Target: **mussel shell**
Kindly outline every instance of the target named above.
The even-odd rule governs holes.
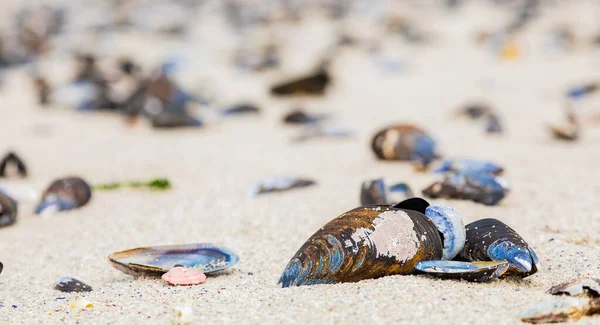
[[[435,151],[435,142],[421,129],[415,126],[408,124],[399,124],[387,127],[377,132],[372,139],[371,146],[374,153],[379,159],[390,160],[408,160],[417,161],[425,165],[427,165],[438,156]]]
[[[322,120],[325,119],[325,116],[310,115],[305,112],[301,110],[294,110],[284,116],[283,121],[286,124],[312,124]]]
[[[507,258],[510,264],[507,274],[518,274],[523,277],[531,275],[537,272],[537,268],[539,261],[533,250],[517,232],[510,227],[499,220],[491,218],[484,218],[466,225],[466,241],[463,249],[459,256],[469,261],[490,261],[494,260],[492,250],[501,244],[517,253],[521,253],[528,256],[529,261],[524,261],[531,264],[531,270],[525,273],[521,271],[512,264],[511,259]]]
[[[554,295],[562,295],[579,296],[600,297],[600,279],[585,278],[557,285],[550,288],[546,293]]]
[[[7,195],[1,192],[0,193],[0,228],[14,224],[16,221],[18,209],[17,208],[17,202]]]
[[[353,209],[328,222],[306,241],[289,262],[279,280],[283,287],[318,284],[323,283],[352,282],[398,274],[413,274],[417,272],[414,267],[415,263],[423,260],[440,259],[442,255],[442,239],[434,224],[424,215],[417,211],[397,209],[387,205],[373,205]]]
[[[445,279],[460,279],[472,282],[487,282],[495,279],[503,275],[508,270],[509,266],[508,262],[504,260],[500,261],[478,262],[446,261],[448,260],[438,260],[436,261],[423,261],[416,263],[415,268],[419,271]]]
[[[486,132],[489,133],[502,133],[503,129],[501,121],[498,115],[494,114],[489,114],[486,121]]]
[[[58,290],[62,292],[88,292],[92,291],[92,287],[86,284],[79,280],[69,277],[61,277],[57,282],[54,289]]]
[[[400,183],[393,185],[388,188],[383,179],[379,177],[379,179],[364,181],[361,186],[361,192],[360,199],[361,205],[366,205],[379,204],[383,205],[388,204],[392,205],[412,197],[415,196],[408,185],[404,183]]]
[[[271,90],[271,94],[275,96],[307,95],[324,95],[327,85],[331,82],[331,77],[327,71],[324,70],[308,76],[283,82],[272,87]]]
[[[383,179],[378,179],[366,181],[362,182],[360,199],[361,205],[367,205],[378,204],[382,205],[389,204],[387,196],[387,191],[386,186]]]
[[[239,257],[229,249],[223,247],[219,247],[208,243],[200,243],[196,244],[147,247],[136,248],[110,254],[108,258],[114,267],[124,273],[136,276],[145,275],[161,275],[167,272],[172,268],[176,266],[181,266],[198,270],[204,273],[210,273],[230,268],[239,262]]]
[[[509,192],[508,186],[502,178],[486,173],[478,172],[472,173],[453,173],[446,175],[442,182],[436,182],[423,190],[422,193],[427,196],[433,198],[444,198],[470,200],[487,205],[494,205],[500,202]]]
[[[3,267],[3,265],[0,261],[0,275],[2,273]]]
[[[245,104],[240,104],[236,105],[226,108],[221,111],[221,115],[228,116],[236,115],[249,114],[256,114],[260,113],[260,109],[256,106],[251,104],[243,103]]]
[[[504,170],[503,167],[496,163],[489,161],[473,159],[447,159],[442,161],[438,167],[433,171],[436,173],[441,173],[450,172],[462,174],[473,173],[487,173],[491,174],[498,175],[502,174]]]
[[[12,164],[16,165],[16,170],[19,176],[23,177],[27,177],[27,169],[23,161],[13,152],[9,152],[2,160],[0,163],[0,177],[9,177],[7,168]]]
[[[521,315],[521,320],[524,322],[536,324],[545,323],[552,323],[575,322],[584,316],[588,312],[589,306],[587,299],[572,297],[552,297],[558,299],[546,300],[528,309],[523,313]]]
[[[65,178],[59,179],[51,183],[44,193],[41,200],[36,209],[36,213],[42,212],[45,206],[56,203],[60,207],[59,210],[67,210],[80,207],[88,203],[91,198],[91,189],[87,182],[80,178],[76,177],[69,177]]]
[[[251,191],[251,195],[256,195],[270,193],[281,192],[289,190],[296,188],[308,187],[316,184],[316,182],[312,180],[308,179],[304,179],[289,177],[277,177],[264,180],[253,188]]]

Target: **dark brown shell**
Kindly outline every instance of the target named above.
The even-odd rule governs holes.
[[[312,75],[284,82],[280,84],[276,85],[271,88],[271,94],[275,96],[309,95],[324,95],[326,88],[332,79],[326,70],[322,70]]]
[[[23,177],[27,177],[27,169],[22,159],[18,157],[15,153],[9,152],[2,160],[0,163],[0,177],[9,177],[7,169],[9,165],[14,164],[17,172],[19,176]]]
[[[441,259],[443,246],[441,236],[433,223],[422,213],[415,211],[398,209],[385,205],[373,205],[353,209],[328,222],[306,241],[289,262],[279,281],[283,287],[326,283],[351,282],[397,274],[414,274],[418,272],[414,267],[415,263],[424,260]]]
[[[425,132],[421,129],[413,125],[407,124],[399,124],[391,126],[385,128],[376,133],[372,140],[371,146],[373,151],[379,159],[392,160],[409,160],[413,151],[415,134],[420,134],[425,135]],[[388,139],[388,137],[394,137],[394,139]]]
[[[91,189],[87,182],[80,178],[76,177],[68,177],[66,178],[58,179],[52,183],[44,193],[42,199],[43,201],[46,197],[54,195],[58,197],[65,197],[73,199],[77,204],[78,208],[88,203],[91,198]]]
[[[0,192],[0,228],[14,224],[16,222],[17,214],[17,202],[4,193]]]

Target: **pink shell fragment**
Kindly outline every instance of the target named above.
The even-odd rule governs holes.
[[[206,278],[205,274],[199,271],[190,268],[180,267],[175,267],[166,273],[161,276],[161,279],[173,285],[193,285],[200,284],[205,282]]]

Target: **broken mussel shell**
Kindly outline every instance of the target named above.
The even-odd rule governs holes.
[[[20,177],[27,177],[27,169],[22,159],[12,152],[9,152],[0,162],[0,177],[13,177],[17,176]]]
[[[88,203],[91,198],[91,189],[87,182],[80,178],[76,177],[68,177],[66,178],[59,179],[51,183],[42,196],[41,202],[37,206],[35,210],[35,214],[43,214],[74,209],[82,206]]]
[[[490,281],[499,277],[505,273],[509,267],[508,262],[504,260],[500,261],[475,262],[453,261],[442,260],[444,261],[424,261],[418,262],[415,266],[419,271],[446,279],[460,279],[472,282],[485,282]]]
[[[517,275],[521,277],[526,277],[537,272],[539,265],[539,259],[533,249],[510,227],[498,220],[489,218],[479,220],[466,226],[466,237],[463,248],[454,261],[445,260],[423,261],[416,264],[415,268],[423,272],[447,279],[461,279],[474,282],[487,282],[505,275]],[[446,231],[445,233],[457,234],[456,231]]]
[[[304,179],[292,177],[274,177],[262,181],[251,190],[251,196],[262,194],[287,191],[296,188],[301,188],[311,186],[316,184],[316,182],[312,180],[308,179]]]
[[[510,190],[507,182],[501,177],[485,172],[463,172],[459,173],[447,173],[442,181],[438,181],[423,190],[422,193],[428,197],[433,198],[441,198],[469,200],[487,205],[496,205],[507,196]]]
[[[198,244],[179,245],[146,247],[136,248],[110,254],[108,258],[113,267],[124,273],[135,276],[148,275],[161,275],[167,272],[176,266],[180,266],[197,270],[207,274],[218,271],[227,269],[235,265],[239,261],[239,257],[229,249],[223,247],[219,247],[208,243],[196,243]]]
[[[88,292],[92,291],[92,287],[86,284],[79,280],[69,277],[63,277],[59,279],[54,287],[54,289],[58,290],[62,292]]]
[[[517,275],[524,278],[537,272],[540,263],[537,255],[535,252],[516,231],[501,221],[493,218],[484,218],[471,223],[466,226],[466,239],[464,247],[459,256],[468,261],[499,261],[504,260],[508,261],[509,267],[506,273],[508,275]]]
[[[415,196],[408,185],[404,183],[399,183],[388,187],[385,183],[383,177],[378,179],[370,180],[362,182],[360,199],[361,205],[382,204],[392,205]]]
[[[407,124],[399,124],[387,127],[377,132],[372,140],[372,150],[379,159],[390,160],[402,160],[411,161],[419,165],[426,166],[439,157],[436,151],[436,142],[427,134],[421,129],[415,126]]]
[[[447,159],[442,161],[438,167],[433,171],[436,173],[444,173],[448,172],[461,173],[476,173],[480,172],[493,174],[498,175],[503,174],[504,168],[498,164],[493,162],[483,160],[471,159]]]
[[[273,86],[271,89],[271,94],[275,96],[279,96],[312,95],[323,95],[325,92],[328,85],[330,84],[331,78],[330,74],[325,69],[321,69],[313,74],[282,82]]]
[[[323,120],[328,117],[324,115],[311,115],[301,110],[294,110],[284,116],[283,121],[286,124],[298,125],[307,124],[311,124],[316,123]]]
[[[585,315],[590,316],[600,314],[600,279],[584,278],[565,283],[551,287],[546,293],[561,296],[546,300],[525,311],[521,316],[524,322],[535,323],[551,323],[572,321],[576,321]]]
[[[1,192],[0,193],[0,228],[12,225],[16,222],[17,214],[18,210],[17,209],[17,202],[7,195]]]
[[[233,116],[240,115],[255,114],[259,114],[260,110],[258,106],[252,104],[246,103],[241,103],[243,104],[234,105],[230,107],[225,108],[219,113],[223,116]]]
[[[412,198],[394,206],[384,205],[374,205],[359,207],[344,213],[323,226],[305,242],[288,263],[279,280],[282,287],[357,281],[398,274],[414,274],[418,272],[414,267],[415,263],[424,260],[439,260],[447,252],[459,252],[462,247],[444,243],[443,238],[450,240],[450,234],[442,235],[434,223],[426,214],[433,210],[445,211],[442,206],[431,206],[425,201],[419,198]]]

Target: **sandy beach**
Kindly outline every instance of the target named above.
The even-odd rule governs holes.
[[[35,201],[20,202],[17,224],[0,229],[0,261],[5,265],[0,277],[0,324],[171,324],[174,307],[189,307],[191,324],[518,324],[523,310],[548,296],[545,292],[552,285],[582,277],[600,277],[600,213],[597,205],[600,194],[600,124],[587,123],[578,142],[560,142],[550,137],[545,124],[560,121],[568,87],[600,79],[600,48],[584,42],[600,31],[600,7],[597,1],[555,1],[515,39],[521,54],[513,60],[500,59],[487,48],[473,43],[477,29],[499,29],[510,12],[473,0],[458,11],[448,12],[429,3],[409,6],[402,11],[432,35],[432,42],[418,47],[392,38],[383,40],[378,54],[355,48],[343,49],[332,64],[333,83],[326,96],[298,100],[273,98],[267,91],[272,84],[311,69],[335,37],[336,25],[316,13],[295,26],[284,25],[273,30],[283,49],[281,69],[257,74],[240,72],[230,63],[236,39],[219,16],[201,10],[186,36],[173,38],[136,31],[117,32],[91,41],[84,33],[56,37],[57,50],[40,60],[39,67],[55,84],[65,80],[70,72],[67,47],[76,47],[107,56],[129,55],[149,71],[167,57],[181,57],[183,68],[176,74],[181,85],[191,90],[209,89],[216,94],[217,102],[196,112],[208,122],[202,129],[156,130],[144,121],[129,127],[118,114],[77,112],[63,107],[39,108],[25,66],[4,70],[0,92],[0,155],[12,149],[24,158],[32,174],[26,179],[2,182],[33,187],[40,192],[55,178],[76,174],[93,184],[122,180],[167,177],[174,189],[163,192],[127,189],[94,193],[90,203],[79,209],[44,217],[33,214]],[[501,163],[510,184],[511,194],[497,206],[491,207],[469,201],[439,199],[430,201],[458,209],[466,223],[486,217],[498,218],[517,230],[538,253],[542,263],[538,273],[524,279],[511,277],[486,283],[444,280],[425,275],[391,276],[352,283],[282,288],[276,282],[287,263],[302,244],[326,222],[359,205],[360,182],[377,177],[406,182],[418,193],[440,175],[416,172],[408,163],[378,161],[369,147],[372,135],[381,128],[396,122],[411,122],[428,131],[437,141],[445,158],[472,157]],[[106,257],[112,252],[143,246],[197,243],[221,244],[239,254],[240,263],[196,286],[173,287],[156,278],[127,276],[112,267]],[[319,139],[304,143],[291,143],[301,129],[282,125],[281,116],[296,107],[333,116],[330,124],[356,131],[351,139]],[[502,135],[486,135],[481,124],[454,118],[457,108],[478,99],[496,108],[506,127]],[[255,197],[248,194],[258,181],[275,175],[314,178],[317,186]],[[544,49],[544,38],[553,25],[568,23],[582,40],[572,51],[550,53]],[[214,109],[243,101],[253,102],[262,109],[258,116],[215,119]],[[94,287],[89,293],[63,293],[53,289],[55,281],[64,275],[79,279]],[[365,40],[380,31],[359,18],[346,24],[348,32]],[[576,103],[585,123],[587,115],[600,112],[600,95]],[[93,302],[93,308],[74,310],[68,306],[79,298]],[[391,72],[379,63],[392,57],[399,64],[399,71]],[[583,317],[578,324],[598,324],[600,317]],[[7,4],[3,16],[13,15],[18,4]],[[84,4],[74,3],[71,10],[83,10]],[[73,23],[86,21],[84,14]]]

